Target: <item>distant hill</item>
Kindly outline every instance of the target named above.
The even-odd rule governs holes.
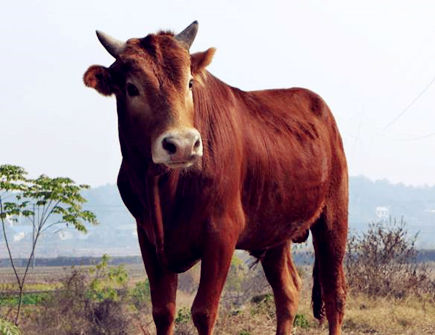
[[[37,251],[37,257],[79,256],[99,256],[105,253],[115,256],[133,256],[139,254],[135,222],[123,204],[115,185],[106,185],[85,191],[83,195],[88,201],[84,207],[95,212],[100,223],[98,226],[90,227],[88,234],[83,234],[70,229],[64,229],[51,234],[46,234],[40,242]],[[409,232],[413,234],[420,232],[416,245],[420,248],[435,248],[435,187],[414,187],[401,184],[392,184],[386,180],[373,181],[361,176],[350,178],[350,198],[349,217],[350,229],[354,232],[364,231],[370,222],[381,220],[388,220],[389,216],[398,218],[403,217],[407,223]],[[26,252],[27,238],[31,230],[26,225],[18,225],[7,228],[11,241],[16,240],[12,244],[16,255],[25,256]],[[0,254],[5,256],[4,243],[0,239]]]
[[[419,233],[416,245],[420,248],[431,248],[435,247],[435,187],[420,187],[408,186],[401,184],[393,184],[386,180],[372,181],[365,177],[359,176],[350,178],[349,199],[350,197],[349,210],[349,221],[351,230],[358,231],[365,230],[370,222],[381,220],[388,220],[388,217],[400,219],[402,217],[406,221],[409,233],[414,234]],[[377,208],[381,211],[386,210],[387,216],[381,217],[377,216]]]

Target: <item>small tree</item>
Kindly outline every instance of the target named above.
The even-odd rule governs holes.
[[[82,204],[86,201],[80,194],[83,189],[87,189],[88,185],[76,185],[70,178],[53,178],[43,175],[35,179],[28,179],[26,171],[20,167],[12,165],[0,165],[0,217],[3,235],[12,268],[15,275],[19,290],[19,298],[15,320],[15,324],[18,324],[22,302],[24,287],[29,268],[34,256],[37,243],[41,235],[57,225],[72,226],[79,231],[86,232],[85,222],[96,224],[97,220],[93,213],[82,208]],[[22,275],[18,274],[6,232],[6,220],[17,222],[21,220],[27,220],[32,226],[31,250]]]

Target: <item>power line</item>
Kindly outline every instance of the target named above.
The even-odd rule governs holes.
[[[431,133],[419,136],[409,138],[399,139],[397,140],[400,141],[411,141],[423,139],[428,138],[434,136],[435,136],[435,132],[433,132]]]
[[[397,121],[400,118],[420,99],[432,85],[435,81],[435,75],[432,79],[423,89],[404,109],[393,119],[383,128],[384,131]]]

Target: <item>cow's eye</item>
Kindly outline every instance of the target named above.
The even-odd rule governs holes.
[[[138,96],[139,95],[139,91],[136,86],[130,83],[128,83],[127,86],[127,92],[130,97]]]
[[[193,85],[193,81],[194,82],[192,78],[189,82],[189,89],[192,89]]]

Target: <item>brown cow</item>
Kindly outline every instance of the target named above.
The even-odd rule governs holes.
[[[341,139],[334,119],[325,102],[313,92],[299,88],[246,92],[227,85],[205,70],[216,50],[212,49],[190,55],[189,50],[197,31],[196,21],[179,34],[163,32],[121,42],[97,31],[98,37],[105,48],[116,60],[109,68],[92,65],[84,75],[84,83],[104,95],[116,94],[120,143],[123,158],[118,179],[118,185],[123,201],[137,221],[140,246],[150,284],[154,319],[158,334],[173,334],[177,280],[177,273],[185,271],[201,259],[201,277],[198,291],[192,307],[192,318],[200,335],[212,334],[221,293],[235,248],[247,250],[260,259],[265,273],[274,293],[277,315],[277,334],[290,334],[298,303],[301,283],[290,254],[290,241],[306,238],[311,228],[315,251],[313,305],[315,317],[321,319],[326,311],[330,334],[340,334],[346,293],[342,264],[347,234],[348,184],[346,162]]]

